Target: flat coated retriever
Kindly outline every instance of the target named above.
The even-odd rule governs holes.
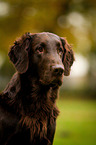
[[[0,145],[52,145],[54,137],[55,130],[56,124],[56,119],[59,113],[59,111],[56,106],[56,100],[58,96],[58,90],[62,83],[64,74],[67,77],[70,73],[70,69],[73,63],[74,59],[73,51],[65,38],[60,37],[54,34],[47,32],[41,33],[35,33],[37,34],[27,33],[22,36],[22,37],[15,41],[8,54],[10,58],[16,69],[16,73],[15,73],[5,89],[0,95]]]

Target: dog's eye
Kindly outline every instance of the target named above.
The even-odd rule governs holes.
[[[59,48],[59,52],[63,52],[62,48],[60,46]]]
[[[63,54],[63,50],[60,46],[58,49],[58,52],[61,56]]]
[[[60,46],[58,49],[58,53],[60,56],[61,58],[63,54],[63,50]]]
[[[41,47],[37,47],[36,50],[37,52],[42,53],[44,50],[44,48],[40,46]]]

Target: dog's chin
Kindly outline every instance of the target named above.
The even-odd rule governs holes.
[[[53,82],[49,85],[54,88],[58,87],[62,85],[62,80],[56,80],[52,81]]]
[[[55,79],[50,81],[44,80],[40,80],[40,83],[44,86],[48,86],[53,88],[57,88],[61,86],[63,82],[63,80],[61,79]]]

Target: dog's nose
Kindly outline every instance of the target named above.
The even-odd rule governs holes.
[[[61,76],[62,75],[64,71],[64,67],[61,65],[54,65],[56,66],[52,66],[53,71],[54,75],[58,75]]]

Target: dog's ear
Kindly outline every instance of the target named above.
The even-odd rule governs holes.
[[[10,58],[10,59],[14,65],[17,71],[22,74],[23,73],[25,73],[27,71],[29,63],[28,52],[30,46],[31,40],[32,39],[30,33],[27,33],[25,34],[20,38],[18,40],[14,42],[14,44],[11,48],[8,54]]]
[[[70,74],[70,69],[74,61],[74,55],[73,50],[72,50],[70,45],[68,43],[66,39],[61,37],[61,39],[60,37],[64,50],[63,58],[62,59],[64,66],[65,70],[64,68],[64,75],[67,76]]]

